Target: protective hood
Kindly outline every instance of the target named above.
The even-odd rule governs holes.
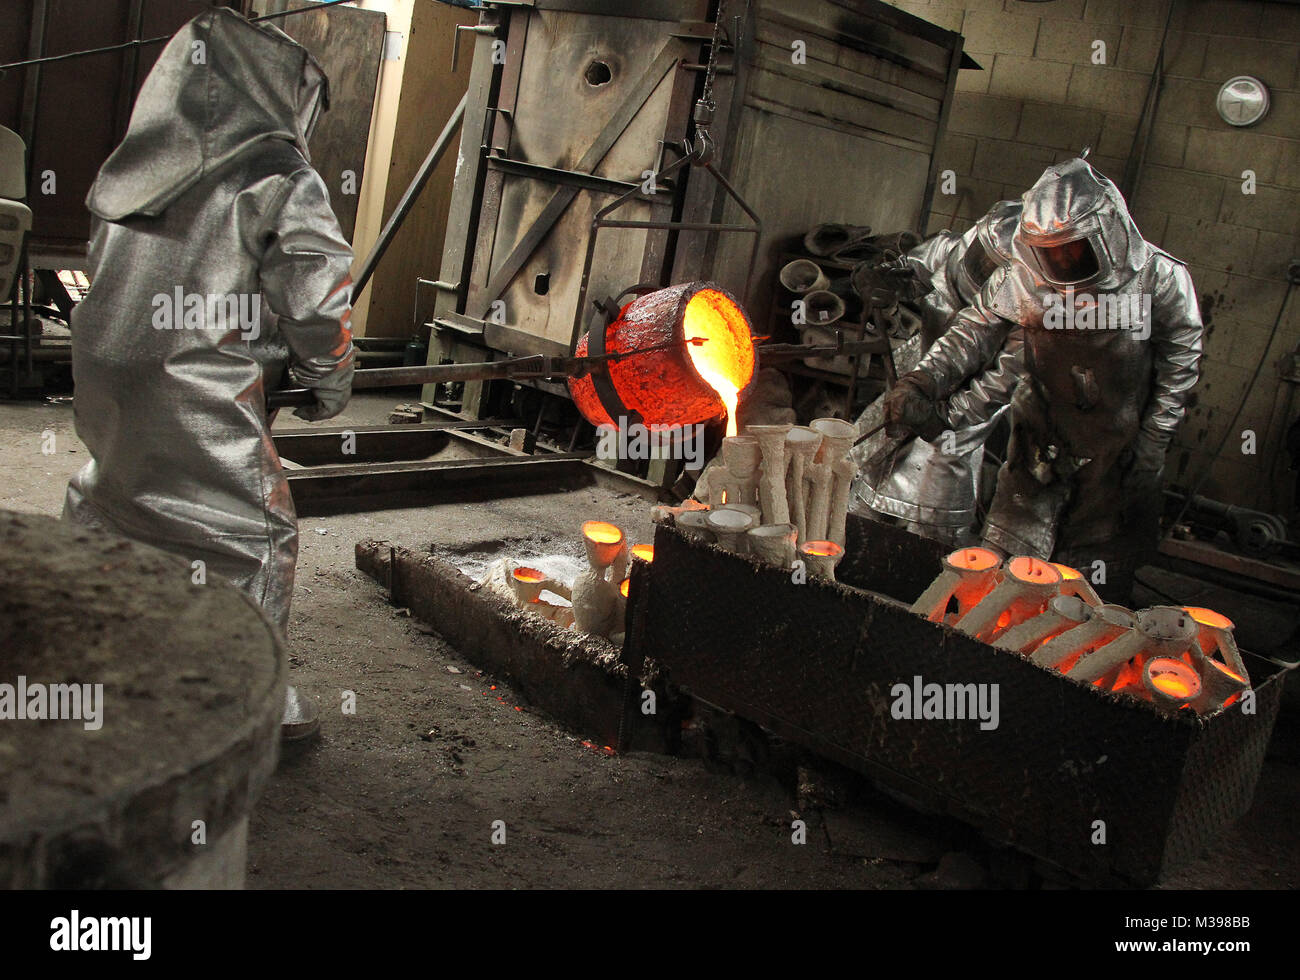
[[[946,272],[949,282],[954,283],[966,306],[971,303],[995,271],[1011,260],[1013,239],[1021,212],[1021,201],[1000,201],[975,223],[973,233],[967,232],[965,249],[955,249],[948,257]]]
[[[977,234],[985,249],[995,258],[999,265],[1009,262],[1013,255],[1013,241],[1024,206],[1020,200],[999,201],[977,223]]]
[[[1105,291],[1119,287],[1139,273],[1149,260],[1149,251],[1117,187],[1080,157],[1049,167],[1022,198],[1023,208],[1017,233],[1017,255],[1045,282],[1057,289],[1088,287]]]
[[[102,219],[115,222],[134,215],[156,217],[204,176],[230,163],[264,140],[280,139],[292,142],[307,159],[307,143],[321,110],[328,108],[328,79],[308,51],[277,28],[254,24],[226,8],[213,8],[190,21],[168,42],[139,92],[125,138],[104,163],[87,198],[87,207]]]

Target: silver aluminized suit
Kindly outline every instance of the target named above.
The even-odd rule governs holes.
[[[1083,566],[1100,559],[1111,565],[1110,579],[1127,581],[1157,532],[1161,468],[1199,373],[1203,329],[1193,284],[1184,264],[1142,239],[1116,186],[1080,158],[1049,168],[1023,198],[1024,208],[1013,245],[1017,261],[1000,272],[917,366],[934,379],[940,393],[950,390],[1001,346],[1013,323],[1024,327],[1026,378],[1012,398],[1012,437],[984,534],[985,541],[1007,552],[1033,554]],[[1048,257],[1067,250],[1088,257],[1085,274],[1066,285]]]
[[[90,247],[92,287],[72,315],[76,429],[93,458],[69,483],[64,518],[103,527],[199,562],[243,588],[283,630],[287,624],[297,547],[296,514],[270,431],[264,399],[286,368],[296,383],[316,390],[319,419],[340,410],[349,392],[354,355],[348,326],[351,250],[341,233],[324,185],[307,160],[306,140],[327,96],[325,77],[306,50],[274,28],[258,26],[221,7],[189,21],[166,46],[139,93],[126,137],[102,167],[86,201],[97,220]]]
[[[971,543],[985,442],[1004,413],[1023,371],[1022,333],[1017,329],[1006,336],[1001,348],[948,399],[946,414],[950,432],[931,442],[918,438],[891,452],[886,438],[866,441],[855,455],[859,465],[851,500],[856,513],[873,512],[899,518],[911,531],[956,546]],[[951,325],[954,316],[972,301],[994,269],[1010,261],[1012,239],[1020,213],[1019,201],[1000,201],[961,237],[942,231],[909,252],[905,258],[919,282],[930,290],[917,300],[922,309],[925,350]]]

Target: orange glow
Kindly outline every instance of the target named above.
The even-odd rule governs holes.
[[[1085,650],[1081,650],[1076,652],[1072,652],[1053,668],[1062,674],[1068,673],[1078,662],[1081,658]]]
[[[1004,628],[1010,625],[1012,617],[1011,609],[1009,609],[1002,612],[997,619],[996,626],[999,629]]]
[[[953,593],[959,608],[963,613],[973,607],[993,589],[995,583],[990,580],[981,584],[971,585],[962,584],[957,586]]]
[[[948,563],[954,567],[974,571],[984,571],[997,566],[1001,562],[995,553],[986,549],[977,547],[968,547],[952,552],[948,557]]]
[[[1081,572],[1069,566],[1058,563],[1050,563],[1060,574],[1062,581],[1070,581],[1083,578]]]
[[[1001,559],[993,552],[987,549],[978,547],[967,547],[949,553],[945,560],[948,567],[958,572],[990,573],[1001,564]],[[975,605],[993,589],[996,583],[993,574],[974,574],[959,582],[954,589],[953,598],[957,601],[959,613],[963,614]]]
[[[1170,673],[1153,676],[1152,683],[1163,692],[1175,698],[1184,699],[1190,694],[1190,686],[1174,674]]]
[[[639,544],[632,547],[631,552],[634,557],[649,562],[653,562],[654,556],[654,546],[649,544]]]
[[[600,521],[586,521],[582,526],[582,534],[596,544],[617,544],[623,539],[623,532],[615,525]]]
[[[1207,658],[1208,663],[1215,669],[1221,672],[1236,681],[1243,684],[1247,683],[1246,679],[1224,664],[1212,659]]]
[[[1176,697],[1184,698],[1190,694],[1190,687],[1180,679],[1171,674],[1163,674],[1153,679],[1153,683],[1162,690]]]
[[[1210,609],[1199,607],[1182,607],[1199,624],[1215,629],[1234,629],[1234,624],[1230,619]]]
[[[752,379],[757,359],[749,321],[738,303],[717,285],[696,282],[679,284],[644,295],[628,303],[604,332],[607,353],[630,356],[608,362],[609,375],[622,406],[638,414],[646,426],[672,427],[706,422],[727,413],[727,434],[736,433],[736,401]],[[569,378],[568,387],[581,414],[595,426],[619,424],[602,401],[590,375]],[[574,352],[579,357],[587,356],[590,337],[584,334]]]
[[[512,572],[515,579],[521,582],[527,582],[531,583],[544,581],[545,577],[543,573],[537,569],[526,567],[519,567]]]
[[[1050,563],[1030,556],[1020,556],[1012,559],[1007,566],[1009,574],[1022,582],[1037,584],[1048,584],[1059,583],[1062,577],[1061,573]]]
[[[807,541],[800,549],[806,554],[813,556],[836,557],[842,554],[843,550],[839,545],[832,541]]]
[[[683,319],[683,327],[690,359],[698,375],[717,392],[727,411],[726,436],[737,435],[736,411],[739,391],[746,387],[753,375],[754,353],[748,327],[743,314],[737,306],[722,293],[711,289],[704,289],[694,295],[687,304]]]
[[[1180,701],[1188,700],[1199,693],[1201,685],[1197,674],[1177,659],[1164,657],[1154,659],[1146,666],[1152,686],[1165,695]]]
[[[1115,692],[1133,688],[1140,688],[1142,672],[1141,666],[1137,662],[1139,658],[1135,658],[1122,666],[1111,689]]]
[[[628,578],[623,580],[620,586],[620,594],[625,598],[629,596],[630,578]]]

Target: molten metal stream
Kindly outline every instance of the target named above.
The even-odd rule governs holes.
[[[737,405],[739,391],[747,384],[752,373],[752,350],[747,358],[735,342],[732,331],[728,328],[729,318],[740,315],[736,307],[722,294],[713,290],[702,290],[688,302],[683,319],[683,326],[688,352],[697,374],[717,392],[727,411],[726,436],[737,435]]]

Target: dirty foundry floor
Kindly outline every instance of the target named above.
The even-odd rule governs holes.
[[[852,812],[799,812],[809,825],[807,845],[792,845],[793,788],[767,776],[742,777],[700,761],[647,755],[611,757],[522,703],[502,680],[484,677],[436,635],[389,605],[382,590],[354,569],[353,545],[362,538],[386,538],[411,547],[558,541],[592,515],[638,527],[646,521],[647,505],[638,498],[597,490],[302,520],[297,581],[289,640],[292,681],[322,704],[323,737],[311,747],[287,753],[252,819],[248,884],[254,888],[518,888],[565,887],[880,888],[951,887],[982,882],[995,856],[953,826],[931,824],[891,804],[857,805]],[[1277,741],[1295,741],[1295,697],[1288,698],[1252,810],[1204,858],[1167,876],[1163,887],[1295,888],[1300,885],[1300,833],[1292,816],[1300,805],[1300,756]],[[57,515],[67,479],[88,457],[75,435],[70,404],[0,403],[0,508]],[[382,423],[396,399],[392,393],[359,397],[335,425]],[[493,822],[504,821],[506,844],[492,844]],[[346,691],[356,692],[355,715],[341,711]],[[55,453],[42,454],[44,433],[55,432]],[[302,423],[284,417],[276,429]]]

